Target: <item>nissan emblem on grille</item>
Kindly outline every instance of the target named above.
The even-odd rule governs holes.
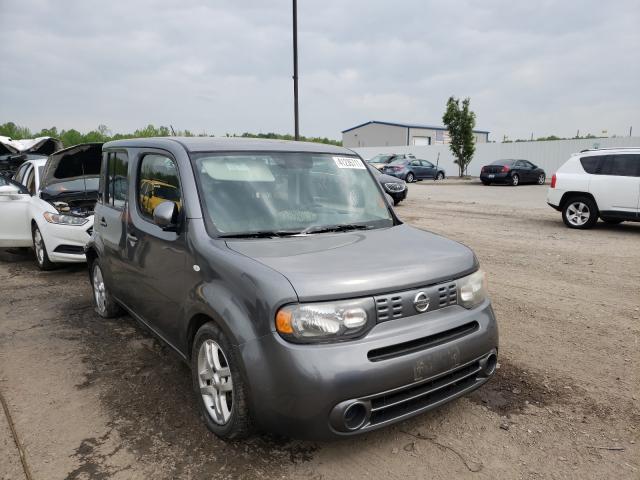
[[[421,291],[417,293],[413,301],[416,311],[420,312],[424,312],[428,309],[430,301],[429,297],[426,293]]]

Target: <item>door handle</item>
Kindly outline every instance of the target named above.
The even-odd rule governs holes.
[[[100,221],[100,225],[104,227],[107,227],[107,223],[104,217],[102,217]]]
[[[127,240],[131,243],[132,246],[136,244],[138,241],[138,240],[137,236],[133,235],[134,234],[127,233],[126,238],[127,236]]]

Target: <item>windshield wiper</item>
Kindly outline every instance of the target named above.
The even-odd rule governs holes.
[[[293,231],[268,231],[264,231],[248,232],[240,233],[224,234],[219,236],[219,238],[263,238],[284,237],[298,234],[301,232]]]
[[[337,225],[316,226],[312,226],[305,229],[299,234],[310,234],[330,232],[340,232],[356,230],[366,230],[374,228],[374,227],[370,225],[356,224],[335,224]]]

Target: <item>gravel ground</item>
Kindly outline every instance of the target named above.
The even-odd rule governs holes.
[[[501,330],[500,367],[495,378],[475,393],[424,415],[385,430],[345,441],[314,443],[262,436],[228,445],[209,434],[198,419],[186,366],[166,347],[160,344],[128,317],[108,321],[100,320],[93,310],[85,267],[75,266],[44,273],[37,270],[29,252],[0,250],[0,392],[5,397],[34,479],[295,478],[308,479],[387,478],[640,478],[640,363],[638,339],[640,328],[640,224],[600,225],[588,232],[565,229],[559,214],[545,205],[545,186],[506,187],[447,181],[411,184],[409,198],[396,209],[402,220],[472,246],[489,276],[489,287]],[[6,421],[0,412],[0,479],[23,478],[21,464]]]

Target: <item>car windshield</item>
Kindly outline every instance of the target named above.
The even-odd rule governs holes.
[[[384,164],[388,163],[393,159],[394,155],[389,155],[379,154],[368,160],[366,161],[369,163],[380,163]]]
[[[56,194],[66,192],[97,191],[99,186],[99,177],[91,177],[87,176],[70,180],[64,180],[45,186],[46,191],[50,194]]]
[[[201,153],[193,155],[203,206],[209,222],[224,236],[248,236],[252,234],[268,236],[269,232],[277,235],[319,232],[324,229],[332,231],[362,228],[379,228],[392,226],[394,222],[386,203],[372,177],[361,160],[357,157],[326,154],[283,152],[266,152],[262,153]]]

